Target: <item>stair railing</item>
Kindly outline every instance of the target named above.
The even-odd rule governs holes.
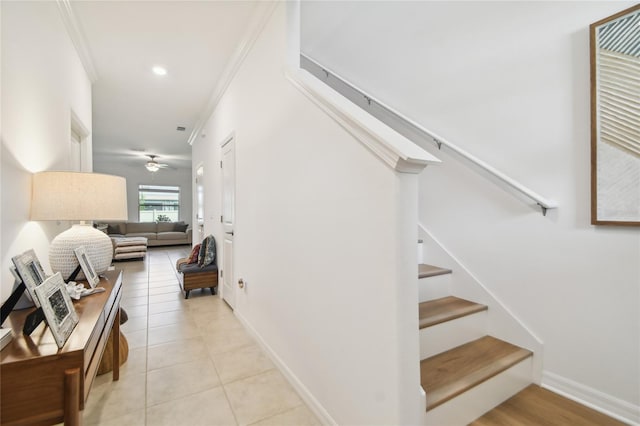
[[[528,198],[534,201],[541,209],[542,214],[546,216],[547,210],[558,208],[557,202],[544,197],[468,152],[452,143],[445,138],[431,131],[365,92],[352,83],[305,55],[300,53],[300,68],[306,70],[352,101],[392,128],[410,139],[414,136],[434,143],[440,150],[444,147],[474,164],[494,177],[499,181]],[[370,107],[377,106],[378,110]]]

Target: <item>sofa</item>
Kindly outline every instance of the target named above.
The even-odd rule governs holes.
[[[147,246],[153,246],[185,245],[192,243],[192,230],[185,222],[107,222],[97,224],[97,228],[103,230],[110,238],[129,237],[144,237],[148,239]]]

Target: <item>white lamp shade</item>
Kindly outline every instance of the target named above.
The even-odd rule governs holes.
[[[93,173],[58,171],[47,171],[34,174],[32,187],[31,220],[60,220],[75,221],[108,220],[112,221],[127,220],[126,180],[122,177]],[[105,272],[111,263],[113,252],[112,243],[108,236],[89,225],[74,225],[72,228],[59,234],[51,243],[49,256],[51,268],[55,272],[61,272],[65,280],[78,265],[74,250],[83,245],[91,262],[97,273]]]
[[[122,177],[95,173],[60,171],[46,171],[33,174],[31,213],[31,220],[68,220],[72,221],[89,220],[127,220],[126,180]]]

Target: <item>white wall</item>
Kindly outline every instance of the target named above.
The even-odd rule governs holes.
[[[417,299],[417,289],[410,283],[401,288],[396,281],[403,260],[416,261],[409,256],[398,262],[396,236],[405,223],[398,223],[397,218],[405,216],[400,203],[402,191],[417,191],[415,175],[413,185],[382,162],[291,85],[283,76],[285,56],[285,3],[280,3],[277,9],[204,128],[205,138],[197,138],[193,146],[193,170],[203,161],[205,166],[205,233],[214,233],[220,248],[222,239],[220,223],[220,144],[235,133],[236,153],[236,210],[234,279],[243,278],[247,284],[237,295],[236,313],[253,331],[292,376],[320,414],[338,424],[399,424],[414,415],[402,409],[413,402],[405,394],[418,395],[419,381],[416,310],[399,308],[399,292]],[[404,348],[398,341],[413,336],[416,345]],[[400,377],[408,364],[411,371],[406,382]]]
[[[140,184],[149,185],[168,185],[180,187],[180,209],[179,216],[180,220],[192,225],[195,223],[192,218],[192,185],[191,168],[186,169],[184,168],[176,169],[166,168],[154,173],[147,171],[144,167],[142,163],[138,166],[134,166],[126,164],[107,162],[102,162],[99,156],[94,157],[93,167],[95,172],[110,174],[125,177],[127,182],[127,195],[128,221],[138,221],[138,189]]]
[[[29,222],[29,216],[32,173],[45,170],[65,170],[70,168],[70,145],[71,109],[75,112],[87,129],[91,129],[91,84],[68,36],[55,2],[2,2],[1,44],[2,66],[2,152],[1,185],[2,207],[1,228],[2,238],[0,251],[2,260],[0,275],[2,281],[0,298],[4,301],[10,294],[13,282],[9,269],[12,257],[30,248],[34,249],[46,270],[50,273],[48,257],[49,242],[55,235],[69,227],[69,223]],[[92,150],[90,135],[86,142],[88,151]],[[91,162],[84,164],[85,170],[91,171]]]
[[[622,403],[640,405],[640,229],[590,226],[589,77],[588,24],[633,5],[629,2],[304,2],[302,8],[302,51],[383,101],[547,197],[559,201],[560,208],[543,217],[539,210],[498,186],[443,151],[437,154],[446,164],[428,169],[421,175],[419,220],[545,342],[544,371],[570,387],[570,379],[595,395],[598,391]]]

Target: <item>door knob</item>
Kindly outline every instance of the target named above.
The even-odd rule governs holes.
[[[238,285],[240,289],[243,289],[245,285],[244,281],[241,277],[238,281]]]

